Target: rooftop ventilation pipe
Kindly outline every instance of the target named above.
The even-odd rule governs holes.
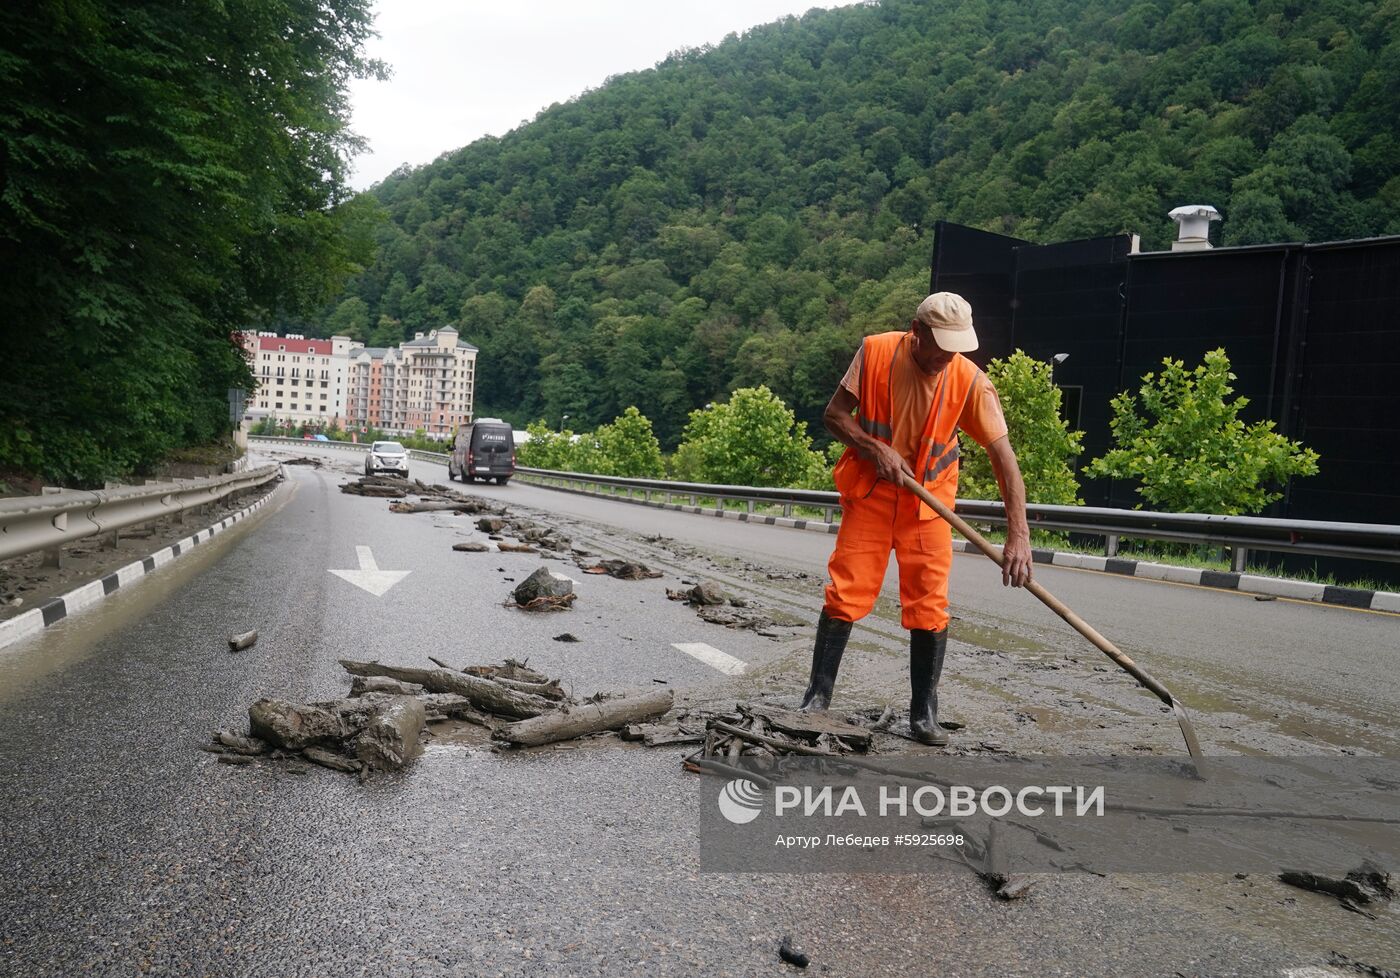
[[[1179,228],[1177,238],[1172,244],[1172,252],[1183,251],[1206,250],[1212,247],[1209,241],[1209,230],[1210,222],[1220,220],[1222,215],[1211,205],[1195,204],[1180,206],[1170,211],[1168,216],[1178,223]]]

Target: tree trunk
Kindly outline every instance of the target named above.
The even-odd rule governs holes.
[[[558,685],[558,681],[554,680],[544,683],[528,682],[510,679],[503,676],[495,676],[492,681],[507,688],[520,692],[536,695],[552,701],[560,702],[568,699],[568,694]]]
[[[252,735],[284,749],[299,750],[307,746],[338,747],[342,741],[358,732],[367,722],[375,706],[372,696],[361,699],[312,704],[297,704],[274,698],[260,699],[249,708],[250,731]]]
[[[396,513],[415,513],[445,511],[477,512],[480,508],[467,501],[428,500],[430,501],[406,502],[393,503],[389,511]]]
[[[594,704],[564,707],[548,715],[505,725],[495,735],[517,746],[534,746],[570,739],[591,733],[615,729],[662,715],[672,708],[674,693],[668,689],[612,699]]]
[[[507,658],[502,666],[487,665],[465,666],[461,671],[467,674],[484,678],[495,679],[505,678],[523,682],[546,683],[555,681],[544,674],[529,668],[525,664]]]
[[[424,692],[424,688],[420,685],[413,683],[406,683],[383,676],[353,676],[351,685],[350,696],[355,697],[377,693],[396,695],[417,695]]]
[[[354,676],[385,676],[405,682],[416,683],[433,693],[455,693],[465,697],[476,707],[489,713],[515,718],[531,718],[554,709],[556,705],[541,697],[511,689],[493,681],[443,669],[429,669],[387,665],[375,662],[359,662],[340,659],[341,666]]]
[[[358,737],[356,748],[357,757],[368,769],[391,770],[400,768],[420,752],[419,740],[425,721],[425,711],[422,703],[411,697],[394,697],[379,709]]]

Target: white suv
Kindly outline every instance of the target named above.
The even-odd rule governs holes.
[[[364,468],[366,476],[381,472],[389,472],[406,478],[408,474],[408,460],[406,451],[400,443],[391,441],[374,441],[367,454]]]

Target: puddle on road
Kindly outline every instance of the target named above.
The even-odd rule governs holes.
[[[955,618],[950,624],[949,635],[951,640],[986,649],[1025,652],[1057,653],[1061,651],[1021,635],[999,628]]]
[[[191,580],[217,563],[226,553],[294,499],[298,483],[289,479],[275,494],[273,502],[172,561],[143,576],[109,596],[33,636],[29,636],[0,651],[0,706],[34,683],[87,659],[107,639],[122,629],[138,624]]]

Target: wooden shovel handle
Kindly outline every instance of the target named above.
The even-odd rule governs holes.
[[[1165,686],[1145,671],[1076,613],[1033,579],[1024,587],[1066,622],[1168,705],[1175,706],[1175,699]],[[905,476],[904,487],[915,493],[940,516],[984,554],[1000,566],[1004,563],[1001,549],[990,543],[953,511],[930,493],[925,487]]]

